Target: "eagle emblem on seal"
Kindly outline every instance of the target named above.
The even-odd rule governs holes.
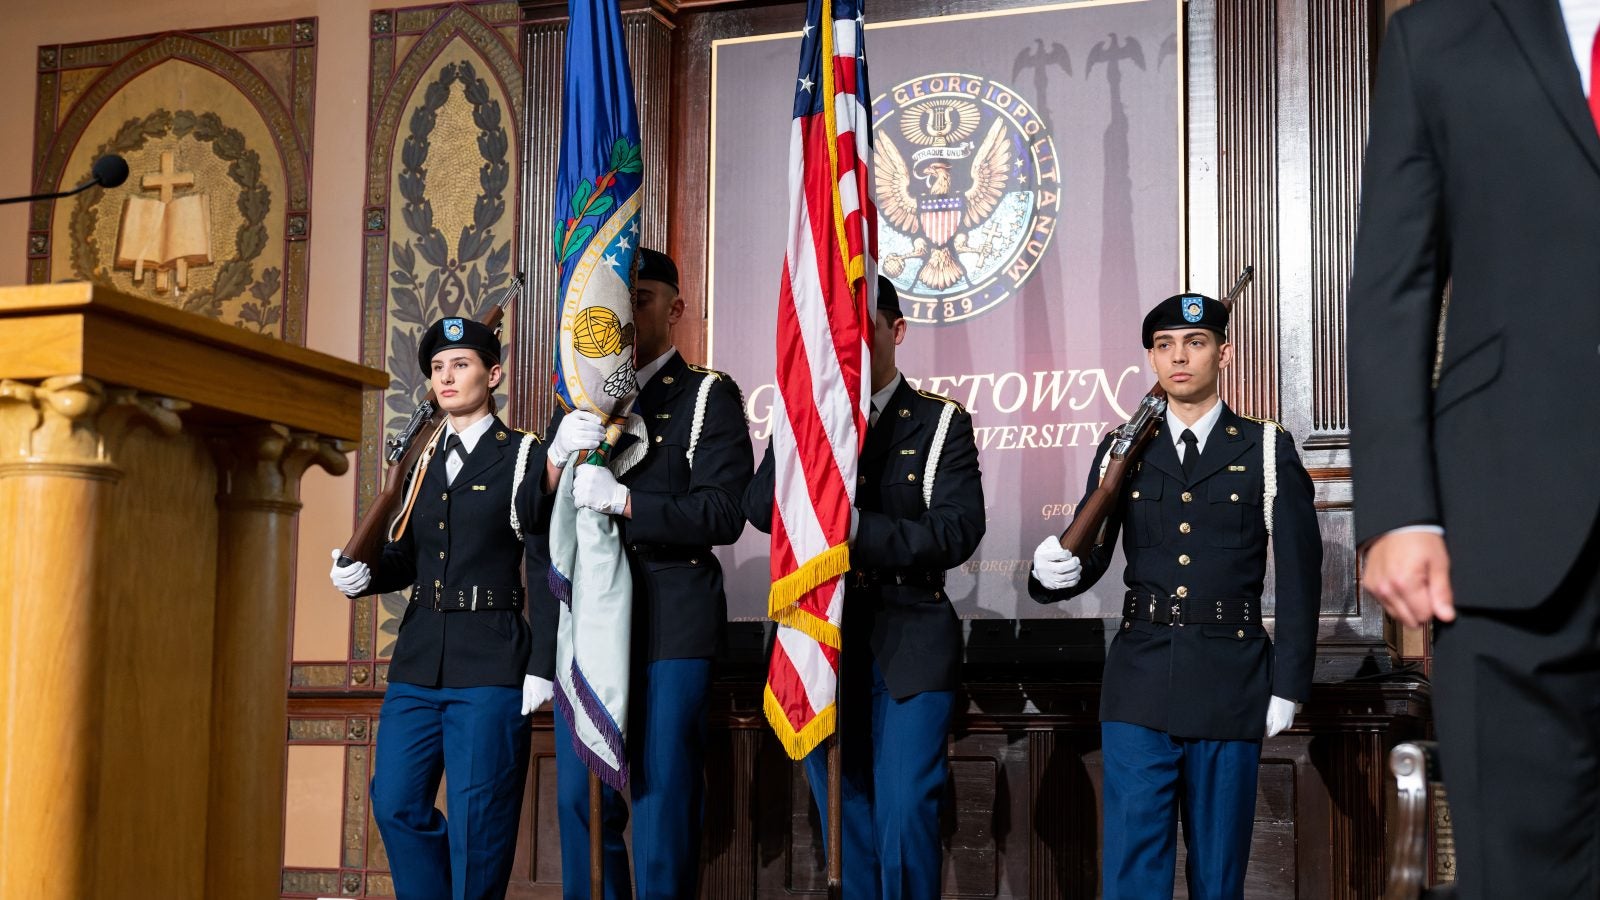
[[[992,216],[1006,194],[1013,166],[1012,147],[1002,120],[994,119],[976,145],[969,139],[977,133],[983,120],[977,104],[967,100],[942,96],[909,106],[901,115],[900,132],[909,144],[918,146],[908,163],[893,141],[877,141],[874,146],[875,194],[880,215],[913,241],[910,252],[885,255],[879,267],[892,278],[900,278],[910,260],[922,260],[913,282],[939,292],[969,278],[959,254],[986,252],[985,244],[969,245],[972,232]]]

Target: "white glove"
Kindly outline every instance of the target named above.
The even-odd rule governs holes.
[[[531,675],[525,675],[522,691],[521,715],[528,715],[553,698],[553,684],[550,680]]]
[[[1082,561],[1060,545],[1058,537],[1052,535],[1045,538],[1034,551],[1032,575],[1047,590],[1059,590],[1072,587],[1078,584],[1082,575]]]
[[[547,459],[558,468],[565,467],[575,452],[596,449],[604,440],[606,429],[600,418],[591,412],[580,410],[574,410],[563,417],[552,439],[547,452]]]
[[[613,515],[621,515],[626,508],[630,489],[619,483],[609,469],[601,465],[582,464],[575,472],[573,490],[575,506]]]
[[[1266,718],[1265,737],[1270,738],[1275,736],[1292,726],[1295,716],[1301,707],[1300,703],[1273,695],[1270,700]]]
[[[333,564],[330,573],[330,578],[334,587],[347,596],[353,597],[362,593],[371,582],[371,571],[367,564],[358,561],[351,565],[341,567],[338,562],[341,555],[340,548],[332,551]]]

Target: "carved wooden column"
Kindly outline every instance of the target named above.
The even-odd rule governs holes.
[[[299,491],[300,478],[313,463],[338,476],[349,468],[342,444],[278,425],[260,424],[215,435],[211,441],[218,471],[217,595],[213,675],[206,887],[205,897],[277,897],[283,832],[282,774],[285,766],[290,625],[293,598],[294,520],[301,507]]]
[[[5,787],[0,815],[0,895],[9,898],[76,898],[92,895],[93,847],[82,838],[91,831],[100,746],[96,718],[85,711],[98,709],[101,652],[95,584],[96,522],[107,491],[121,473],[107,458],[94,422],[105,397],[97,381],[74,376],[48,379],[36,387],[13,381],[0,382],[0,507],[18,526],[1,549],[4,605],[0,612],[0,647],[9,671],[0,684],[6,694],[0,712],[4,751],[0,756],[0,781]]]

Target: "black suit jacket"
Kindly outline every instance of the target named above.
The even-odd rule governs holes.
[[[1067,599],[1090,589],[1109,568],[1118,532],[1122,532],[1128,589],[1170,601],[1176,593],[1195,600],[1248,600],[1259,613],[1270,537],[1266,529],[1263,427],[1275,429],[1276,485],[1271,542],[1275,564],[1275,643],[1261,624],[1185,624],[1180,627],[1124,618],[1107,654],[1102,689],[1101,720],[1133,723],[1185,738],[1246,740],[1262,738],[1270,695],[1303,702],[1309,697],[1320,598],[1322,550],[1311,481],[1298,456],[1291,436],[1276,426],[1242,418],[1224,406],[1191,477],[1184,477],[1176,449],[1163,426],[1147,448],[1108,523],[1106,541],[1083,558],[1083,576],[1075,587],[1050,592],[1029,574],[1030,595],[1041,603]],[[1099,446],[1086,488],[1085,501],[1098,484],[1099,465],[1113,438],[1110,434]]]
[[[521,686],[525,674],[554,679],[557,608],[547,590],[528,599],[525,614],[515,609],[492,610],[490,591],[523,587],[522,568],[529,549],[542,545],[547,505],[540,502],[545,460],[544,446],[535,438],[515,501],[526,542],[511,527],[513,473],[524,433],[507,428],[497,417],[472,450],[453,483],[447,483],[442,448],[429,463],[406,529],[399,539],[386,544],[366,594],[387,593],[413,587],[426,594],[436,589],[447,593],[479,587],[477,611],[442,611],[418,603],[416,596],[404,613],[387,680],[431,687]]]
[[[713,657],[718,651],[727,617],[722,569],[711,548],[737,541],[745,523],[739,501],[751,476],[753,457],[739,388],[727,375],[689,365],[677,353],[642,387],[636,407],[648,430],[648,449],[643,459],[618,479],[630,489],[632,517],[619,519],[634,583],[634,651],[648,660]],[[692,464],[688,455],[698,394],[705,379],[712,381]],[[559,409],[551,420],[551,435],[564,415]],[[542,548],[541,573],[548,567],[548,546]],[[532,589],[548,594],[543,577]],[[619,443],[618,452],[627,450],[632,436]]]
[[[959,686],[963,646],[960,622],[941,584],[945,572],[971,558],[986,530],[981,474],[970,415],[950,400],[916,390],[903,380],[869,432],[860,458],[856,503],[859,519],[855,538],[851,545],[843,622],[845,665],[850,665],[866,649],[877,662],[892,696],[899,700],[928,690],[953,690]],[[774,493],[774,465],[770,447],[745,496],[745,511],[756,527],[770,534]],[[930,503],[924,501],[924,473],[945,405],[956,406],[939,457]]]
[[[1470,608],[1526,608],[1543,600],[1572,567],[1600,511],[1600,480],[1593,472],[1600,436],[1592,389],[1582,374],[1600,369],[1600,139],[1585,102],[1557,0],[1457,0],[1408,6],[1391,18],[1378,69],[1348,310],[1354,511],[1358,544],[1399,526],[1438,523],[1446,529],[1456,603]],[[1436,389],[1433,380],[1441,292],[1448,281],[1450,296]]]

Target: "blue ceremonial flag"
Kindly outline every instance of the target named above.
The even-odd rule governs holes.
[[[641,425],[630,412],[638,389],[633,360],[634,331],[630,291],[639,236],[642,173],[638,117],[617,0],[570,0],[564,90],[564,113],[554,211],[554,250],[559,269],[560,327],[553,386],[563,408],[591,411],[609,423],[605,452],[617,445],[625,425]],[[627,779],[624,725],[627,719],[631,609],[631,577],[615,519],[591,509],[574,509],[571,492],[574,464],[564,470],[551,523],[551,588],[562,604],[557,644],[556,710],[571,724],[576,752],[605,783],[620,789]],[[598,455],[588,462],[607,464]]]

